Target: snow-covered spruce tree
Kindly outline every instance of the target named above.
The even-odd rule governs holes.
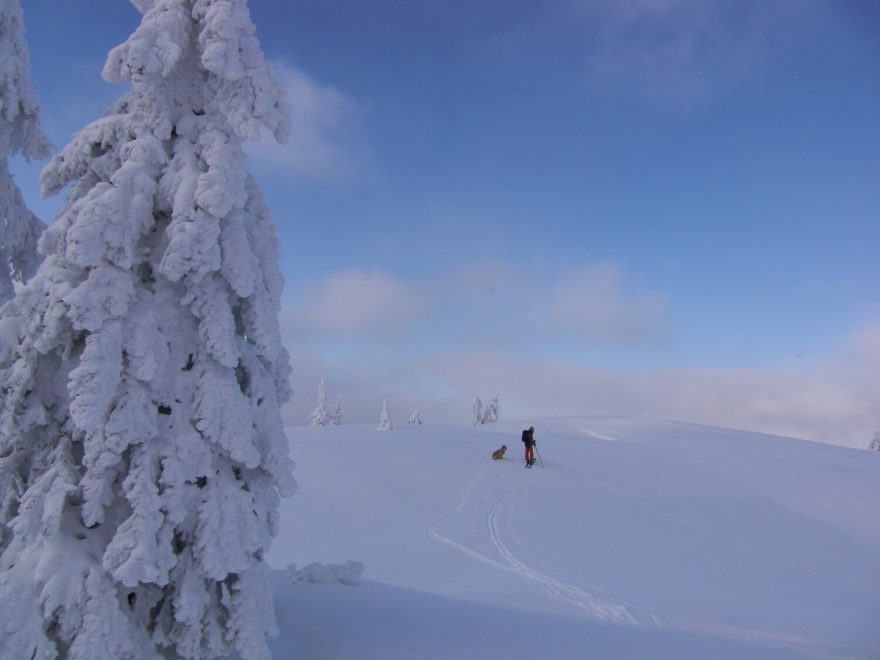
[[[344,416],[342,402],[344,398],[341,395],[337,396],[335,410],[332,416],[332,425],[342,425]]]
[[[424,425],[421,419],[420,414],[416,409],[409,419],[408,424],[413,425]]]
[[[473,403],[472,425],[477,425],[482,424],[483,417],[482,406],[482,402],[479,396],[475,396]]]
[[[379,423],[377,430],[389,431],[393,429],[393,425],[390,418],[389,407],[387,398],[383,400]]]
[[[44,193],[55,193],[72,183],[68,204],[39,241],[45,258],[36,275],[4,309],[0,338],[0,496],[0,658],[98,659],[225,656],[237,651],[245,658],[269,658],[266,636],[277,630],[264,555],[277,526],[278,497],[295,489],[279,408],[290,396],[288,355],[281,345],[277,316],[282,285],[274,228],[255,181],[246,173],[242,141],[257,137],[262,125],[284,140],[288,109],[261,53],[245,0],[134,0],[144,18],[133,36],[110,53],[103,75],[109,81],[131,83],[131,91],[83,130],[42,172]]]
[[[310,426],[317,427],[322,427],[331,425],[332,421],[327,408],[324,379],[322,378],[319,383],[318,392],[318,400],[317,405],[311,414],[309,420]]]
[[[45,226],[26,206],[9,170],[8,157],[19,154],[29,160],[46,158],[49,154],[50,145],[38,126],[40,109],[39,100],[31,85],[29,54],[25,40],[22,12],[19,0],[0,0],[0,93],[0,305],[14,295],[14,281],[24,282],[34,274],[38,266],[37,241]]]
[[[494,423],[498,421],[499,417],[499,394],[495,393],[491,398],[484,412],[481,422],[483,424]]]
[[[873,450],[880,451],[880,431],[874,433],[873,437],[869,446],[869,450]]]

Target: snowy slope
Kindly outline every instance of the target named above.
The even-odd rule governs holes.
[[[354,426],[288,429],[300,492],[282,505],[281,531],[268,557],[273,566],[364,561],[366,581],[358,586],[288,584],[278,573],[276,605],[283,632],[272,648],[276,658],[289,657],[297,650],[309,658],[533,658],[880,657],[880,570],[880,454],[744,432],[662,421],[614,418],[570,418],[532,421],[545,468],[522,469],[519,423],[457,428],[407,427],[388,432]],[[505,442],[510,450],[503,462],[490,461],[489,453]]]

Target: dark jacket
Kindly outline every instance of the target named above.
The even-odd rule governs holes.
[[[522,440],[527,447],[535,445],[534,434],[533,430],[526,429],[522,433]]]

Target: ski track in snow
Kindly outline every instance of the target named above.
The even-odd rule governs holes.
[[[485,467],[475,475],[474,479],[466,486],[462,493],[449,512],[437,520],[431,523],[425,528],[425,532],[432,538],[453,548],[485,564],[497,569],[512,572],[512,567],[497,561],[476,550],[455,541],[437,532],[438,527],[451,519],[462,511],[465,505],[478,485],[484,479],[489,467]]]
[[[511,479],[510,485],[486,513],[485,520],[487,531],[492,544],[502,561],[493,558],[471,547],[447,537],[438,531],[439,527],[464,511],[466,505],[479,485],[484,482],[491,465],[488,465],[479,471],[465,488],[450,510],[440,518],[426,526],[424,532],[432,538],[457,550],[495,569],[514,574],[535,584],[551,597],[564,602],[580,610],[593,618],[614,622],[639,624],[625,607],[607,602],[573,585],[562,582],[530,568],[515,556],[505,544],[500,534],[498,522],[499,515],[526,479],[527,474],[523,473]]]

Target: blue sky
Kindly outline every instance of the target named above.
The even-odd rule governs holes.
[[[402,423],[417,406],[427,421],[466,421],[473,396],[501,392],[502,416],[597,413],[651,415],[744,427],[864,446],[880,423],[875,374],[880,366],[880,298],[877,294],[880,184],[880,8],[873,2],[633,0],[629,2],[455,2],[250,0],[251,11],[265,54],[273,61],[293,107],[294,138],[283,148],[262,141],[249,152],[279,230],[287,285],[282,322],[294,362],[297,397],[286,415],[301,424],[314,404],[318,377],[326,377],[329,396],[345,395],[349,421],[374,421],[386,395]],[[58,148],[121,92],[99,80],[105,55],[137,25],[138,12],[125,2],[23,0],[35,87],[43,100],[43,127]],[[40,200],[35,178],[40,166],[17,163],[17,180],[32,208],[48,221],[64,199]]]

